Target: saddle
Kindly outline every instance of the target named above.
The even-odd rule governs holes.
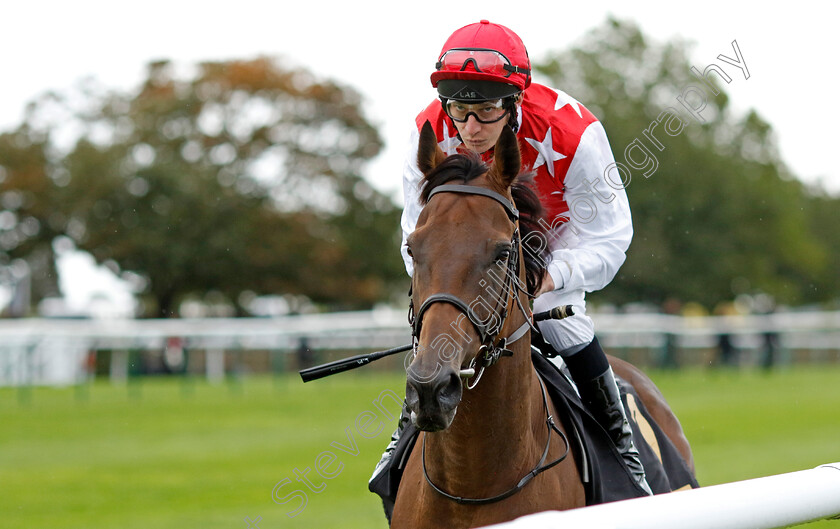
[[[557,410],[558,419],[564,426],[571,442],[577,444],[575,461],[584,485],[587,506],[640,497],[644,494],[635,482],[617,450],[605,431],[582,404],[570,376],[564,372],[565,366],[558,367],[532,347],[532,362]],[[669,438],[653,420],[631,385],[617,377],[621,395],[646,474],[647,481],[654,494],[699,487],[695,477]],[[399,484],[404,469],[418,436],[418,431],[409,421],[398,442],[391,460],[391,466],[369,483],[369,489],[381,497],[386,516],[390,522]]]
[[[539,376],[545,381],[548,392],[568,433],[579,441],[580,455],[576,460],[584,484],[587,506],[643,496],[615,446],[609,438],[606,432],[583,405],[569,376],[561,369],[538,352],[532,351],[532,361]],[[633,387],[616,375],[621,396],[633,433],[633,437],[646,473],[646,479],[654,494],[699,487],[694,475],[672,442],[652,418]]]

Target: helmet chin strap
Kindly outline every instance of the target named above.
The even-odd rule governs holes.
[[[519,108],[520,106],[517,101],[521,98],[521,92],[520,95],[515,96],[510,104],[509,110],[510,114],[508,121],[508,125],[510,126],[514,133],[517,133],[520,125],[520,119]]]

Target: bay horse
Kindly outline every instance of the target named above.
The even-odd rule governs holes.
[[[426,204],[407,243],[414,262],[411,311],[415,351],[407,368],[406,401],[413,422],[421,431],[405,467],[391,519],[391,528],[468,528],[503,522],[533,512],[583,507],[587,498],[576,462],[578,448],[568,435],[532,364],[530,348],[531,317],[528,291],[534,292],[543,273],[539,256],[523,251],[524,232],[534,230],[539,201],[520,175],[520,152],[515,134],[506,128],[495,147],[494,160],[489,168],[475,155],[445,155],[440,149],[428,122],[422,129],[417,163],[425,177],[420,199]],[[646,408],[693,470],[691,450],[679,423],[659,391],[643,373],[624,361],[610,357],[615,373],[633,386]]]

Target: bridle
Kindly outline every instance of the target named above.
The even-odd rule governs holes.
[[[523,292],[528,295],[527,290],[519,283],[519,250],[521,243],[518,225],[519,213],[515,206],[507,197],[488,189],[466,185],[449,184],[439,186],[431,191],[428,198],[443,192],[486,196],[503,205],[509,219],[515,226],[502,289],[506,294],[501,314],[497,314],[498,324],[491,327],[492,317],[486,323],[480,319],[472,308],[460,298],[450,293],[435,293],[426,298],[415,314],[412,297],[409,307],[409,321],[412,327],[412,346],[416,357],[423,314],[433,303],[450,303],[466,315],[478,334],[481,344],[478,354],[472,360],[468,369],[461,371],[461,377],[469,378],[475,375],[475,364],[481,359],[480,369],[474,381],[466,384],[468,389],[474,389],[486,367],[493,365],[503,356],[513,356],[512,352],[507,347],[524,336],[530,328],[535,330],[531,321],[530,311],[526,311],[518,294]],[[537,376],[541,389],[548,433],[545,447],[541,458],[534,468],[515,485],[503,493],[488,498],[467,498],[453,495],[443,490],[432,481],[427,472],[425,458],[425,432],[422,447],[422,469],[426,481],[437,493],[460,504],[482,505],[497,502],[507,498],[522,490],[532,478],[562,462],[569,453],[569,442],[565,435],[556,425],[549,411],[545,386],[541,379]],[[510,335],[497,340],[507,318],[512,295],[525,318],[526,322]],[[552,462],[545,464],[550,448],[552,430],[561,436],[566,446],[565,452]]]
[[[467,388],[472,389],[477,385],[485,369],[494,364],[503,356],[513,356],[508,346],[523,337],[529,329],[534,329],[529,311],[525,309],[518,293],[522,292],[528,295],[527,290],[520,284],[519,275],[520,260],[519,251],[521,243],[518,225],[519,213],[514,204],[505,196],[492,190],[468,185],[449,184],[438,186],[430,192],[428,199],[439,193],[454,193],[485,196],[494,200],[503,206],[508,217],[515,227],[511,240],[511,248],[502,285],[504,300],[496,305],[497,310],[484,321],[480,319],[470,305],[455,295],[443,292],[433,294],[426,298],[415,313],[413,297],[409,306],[409,322],[412,327],[412,345],[416,357],[423,315],[433,303],[447,303],[455,306],[466,316],[478,334],[481,344],[478,354],[472,359],[468,368],[461,371],[461,376],[468,379],[475,376],[475,380],[471,382],[467,381]],[[508,336],[498,339],[507,317],[512,296],[525,318],[525,323]],[[477,376],[475,370],[476,364],[479,368]],[[498,324],[493,325],[494,319]]]

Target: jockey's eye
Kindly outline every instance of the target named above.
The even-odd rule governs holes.
[[[479,103],[469,103],[453,100],[444,100],[444,110],[455,122],[465,123],[472,114],[479,123],[488,124],[497,122],[507,115],[509,109],[502,99],[487,101]]]

